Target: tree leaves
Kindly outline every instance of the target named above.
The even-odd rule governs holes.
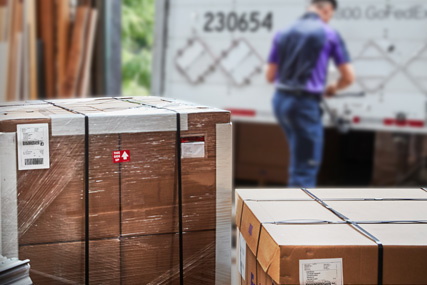
[[[154,20],[154,8],[155,10],[154,0],[122,0],[122,61],[123,89],[123,95],[127,96],[148,95],[150,91],[151,75],[152,50],[153,44]]]

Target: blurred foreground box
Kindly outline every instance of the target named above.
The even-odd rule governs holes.
[[[184,279],[191,284],[225,284],[230,280],[231,248],[232,129],[228,112],[155,97],[134,97],[43,101],[11,104],[0,107],[1,185],[2,255],[31,260],[31,277],[35,284],[82,284],[89,275],[90,284],[154,284],[179,282],[181,249],[184,257]],[[180,205],[179,184],[182,190],[182,210],[183,248],[179,246]],[[84,270],[88,259],[89,271]],[[88,255],[85,245],[89,242]]]
[[[264,190],[236,190],[236,221],[238,228],[238,256],[237,265],[240,276],[240,284],[386,284],[427,284],[427,221],[427,191],[422,189],[284,189]]]

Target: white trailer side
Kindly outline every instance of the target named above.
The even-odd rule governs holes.
[[[274,34],[291,23],[304,12],[309,1],[293,0],[218,0],[212,1],[190,0],[157,0],[152,91],[153,95],[166,96],[232,110],[234,120],[269,123],[275,123],[271,108],[271,100],[275,88],[265,82],[263,71]],[[426,74],[427,54],[427,2],[422,0],[341,0],[339,10],[331,25],[339,31],[347,43],[357,74],[357,82],[348,92],[366,94],[362,97],[344,97],[327,100],[333,112],[348,121],[352,130],[362,130],[419,133],[427,133],[427,78]],[[331,65],[331,81],[337,73]],[[330,118],[325,114],[325,123],[330,125]]]

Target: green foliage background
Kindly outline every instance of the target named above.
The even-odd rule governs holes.
[[[148,95],[150,91],[153,40],[155,0],[122,0],[122,73],[123,77],[122,88],[122,94],[126,96]]]

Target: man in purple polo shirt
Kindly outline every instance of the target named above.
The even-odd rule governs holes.
[[[333,96],[338,91],[346,88],[354,82],[354,73],[346,47],[340,35],[328,25],[337,7],[337,0],[313,0],[307,12],[290,27],[280,32],[275,36],[272,49],[270,53],[266,77],[268,81],[275,84],[276,90],[273,101],[274,112],[287,137],[291,153],[289,187],[315,187],[317,183],[317,176],[322,161],[323,145],[323,135],[322,114],[320,103],[322,95]],[[326,86],[328,66],[331,57],[342,76],[336,83]]]

